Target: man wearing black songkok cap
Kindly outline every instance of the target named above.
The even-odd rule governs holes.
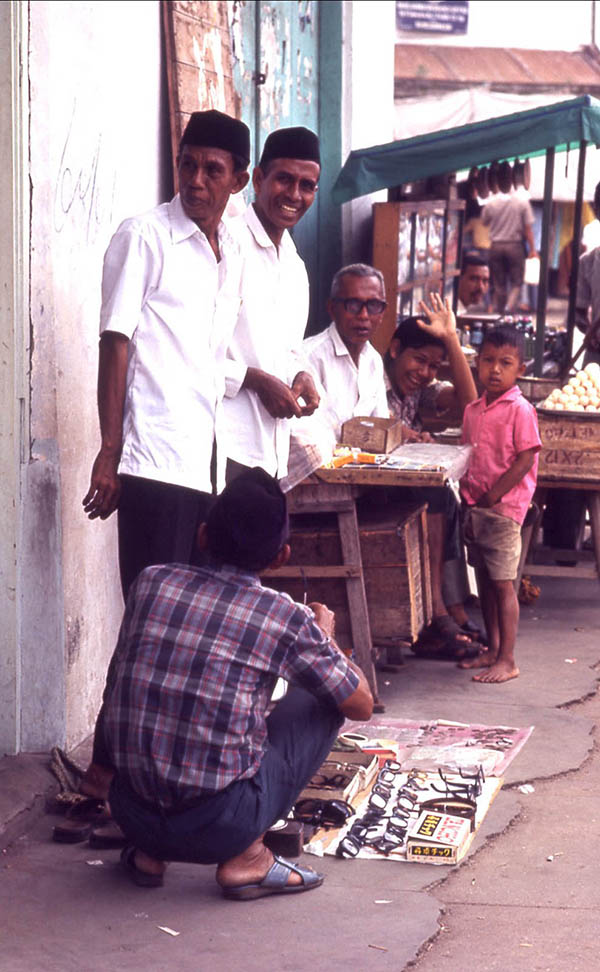
[[[239,244],[222,217],[228,199],[247,185],[250,154],[249,130],[245,124],[221,112],[212,110],[192,113],[181,139],[177,160],[179,191],[172,201],[120,224],[106,252],[103,271],[98,388],[101,447],[92,469],[90,487],[82,503],[90,518],[107,519],[118,506],[119,563],[124,599],[137,573],[150,564],[191,561],[196,555],[195,540],[198,524],[205,518],[213,489],[212,461],[217,406],[222,397],[225,353],[239,312],[242,263]],[[81,791],[96,798],[106,797],[107,777],[95,754],[83,780]]]
[[[118,506],[120,568],[124,596],[137,573],[148,564],[189,560],[193,553],[195,532],[212,492],[211,468],[217,404],[223,395],[223,361],[240,305],[241,260],[239,246],[221,217],[231,194],[245,188],[250,154],[249,130],[244,123],[215,110],[192,113],[184,131],[177,158],[179,191],[172,201],[121,224],[110,243],[104,261],[98,391],[101,447],[93,466],[89,491],[82,502],[90,518],[107,519]]]
[[[297,605],[289,596],[261,586],[257,573],[268,565],[281,566],[289,556],[286,502],[278,484],[261,469],[251,469],[237,477],[217,499],[199,533],[199,543],[208,549],[211,560],[206,568],[173,564],[143,570],[132,588],[105,689],[102,730],[106,763],[116,770],[109,797],[113,814],[130,844],[122,852],[122,864],[135,883],[146,886],[162,885],[166,860],[218,865],[216,877],[226,897],[240,900],[310,890],[322,883],[323,877],[308,868],[274,857],[262,842],[265,831],[286,814],[329,751],[344,716],[362,721],[371,717],[372,697],[362,672],[341,654],[332,638],[333,616],[323,604]],[[278,675],[292,683],[288,693],[267,716],[273,686]]]
[[[291,417],[312,414],[320,399],[300,349],[308,314],[309,287],[306,270],[289,233],[309,209],[315,199],[320,172],[319,140],[315,133],[301,126],[274,131],[266,140],[259,164],[253,171],[254,202],[237,221],[245,260],[242,308],[229,350],[224,408],[227,425],[229,466],[230,474],[238,466],[247,467],[257,465],[281,479],[287,471]]]

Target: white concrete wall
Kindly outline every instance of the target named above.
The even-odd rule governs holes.
[[[60,740],[60,713],[66,708],[66,740],[70,746],[83,738],[93,725],[122,610],[118,581],[115,518],[105,523],[87,521],[80,506],[99,441],[95,396],[102,256],[111,235],[121,219],[154,206],[160,199],[160,135],[161,73],[160,6],[157,0],[73,2],[33,0],[30,6],[31,158],[31,327],[32,331],[31,414],[32,453],[26,485],[23,571],[24,623],[22,714],[22,749],[38,749]]]
[[[512,47],[526,49],[555,50],[573,50],[592,42],[592,8],[596,5],[593,0],[544,0],[470,0],[468,30],[465,35],[397,31],[397,43],[445,44],[460,46],[495,47]]]
[[[344,50],[343,129],[346,139],[342,152],[344,162],[351,150],[388,142],[394,138],[394,57],[395,35],[395,4],[389,0],[355,0],[344,4]],[[343,259],[345,264],[359,260],[370,260],[371,243],[370,239],[372,203],[387,199],[387,191],[362,197],[345,204],[343,208]]]
[[[0,170],[3,176],[0,182],[0,221],[4,231],[0,235],[0,419],[0,754],[17,752],[20,746],[20,719],[19,704],[21,681],[19,575],[19,560],[21,513],[21,476],[28,440],[28,347],[29,343],[28,284],[29,249],[28,224],[22,218],[23,212],[28,212],[28,100],[26,79],[28,22],[26,6],[14,3],[2,3],[0,7]]]

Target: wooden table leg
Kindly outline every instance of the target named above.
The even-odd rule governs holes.
[[[586,499],[590,516],[591,532],[595,558],[596,570],[600,580],[600,493],[597,491],[588,491],[586,494]]]
[[[373,650],[363,573],[361,568],[360,576],[346,578],[346,587],[353,644],[358,664],[364,673],[371,688],[375,701],[378,702],[377,680],[373,659]],[[343,564],[362,564],[359,529],[355,505],[353,504],[351,509],[337,514],[342,554]],[[378,705],[378,712],[382,710]]]

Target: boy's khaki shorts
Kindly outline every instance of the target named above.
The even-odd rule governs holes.
[[[464,537],[467,548],[469,565],[476,567],[485,567],[492,580],[512,580],[516,579],[521,550],[521,525],[514,520],[485,508],[471,506],[467,508],[464,520]]]

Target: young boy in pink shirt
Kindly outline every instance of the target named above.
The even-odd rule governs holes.
[[[485,391],[481,397],[467,406],[464,412],[462,442],[473,446],[466,473],[460,483],[461,496],[467,507],[464,528],[469,561],[476,569],[481,604],[488,637],[488,649],[474,659],[461,662],[460,667],[486,669],[472,678],[480,682],[503,682],[520,675],[515,663],[514,651],[519,615],[519,605],[514,585],[521,553],[521,529],[535,489],[540,440],[535,409],[527,401],[516,384],[517,378],[524,373],[522,334],[512,327],[498,326],[486,334],[478,359],[479,379]]]

